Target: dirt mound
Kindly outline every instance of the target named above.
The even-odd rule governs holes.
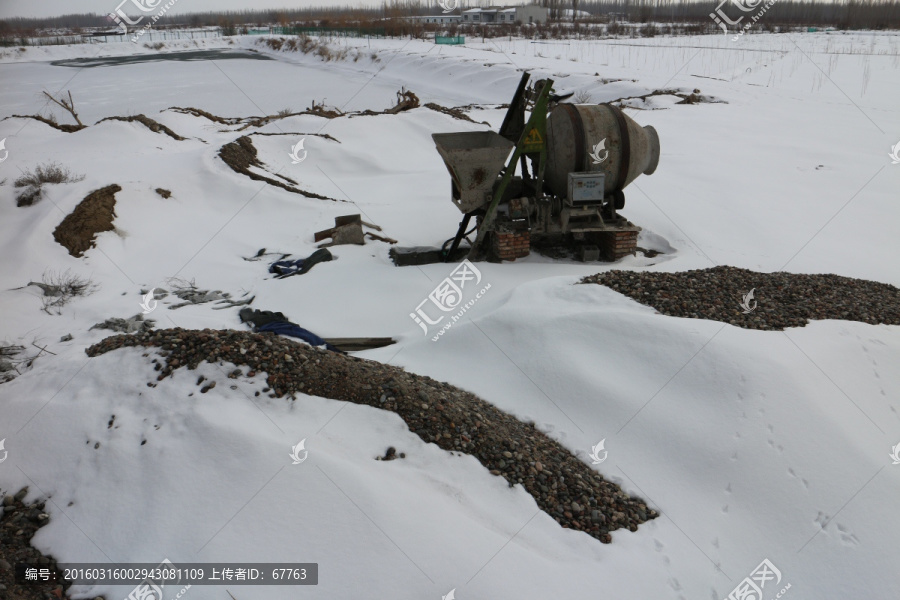
[[[311,198],[340,202],[340,200],[305,191],[297,187],[297,182],[285,176],[275,175],[294,185],[289,185],[271,178],[250,171],[250,166],[265,170],[265,165],[257,157],[257,151],[249,136],[243,136],[232,142],[226,144],[219,149],[219,157],[233,170],[249,177],[254,180],[263,181],[269,184],[306,197]]]
[[[53,235],[56,241],[68,249],[71,256],[80,257],[89,249],[95,246],[95,235],[100,232],[114,230],[112,222],[115,217],[115,193],[122,190],[121,186],[114,184],[91,192],[56,228]]]
[[[267,372],[267,386],[261,390],[277,398],[297,392],[367,405],[397,413],[424,442],[432,442],[445,450],[470,454],[495,476],[503,476],[511,487],[519,483],[534,498],[538,506],[565,528],[580,530],[605,543],[611,542],[610,532],[623,527],[635,532],[639,524],[659,516],[640,499],[629,496],[530,423],[521,422],[471,393],[430,378],[406,372],[401,368],[318,349],[274,335],[226,330],[185,330],[180,328],[109,337],[85,350],[92,357],[126,346],[159,347],[162,360],[153,359],[160,381],[182,366],[194,369],[203,361],[247,365],[247,372],[232,369],[229,377],[255,377],[257,372]]]
[[[749,329],[774,330],[805,326],[809,320],[840,319],[876,324],[900,325],[900,289],[888,284],[827,274],[763,273],[727,266],[673,273],[655,272],[610,271],[585,278],[580,282],[602,284],[668,316],[714,320]]]

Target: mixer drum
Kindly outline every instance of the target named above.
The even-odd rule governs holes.
[[[652,126],[641,127],[618,108],[609,104],[595,105],[560,104],[551,111],[547,123],[547,164],[545,174],[546,185],[553,194],[562,197],[567,195],[569,173],[600,172],[605,174],[605,195],[621,190],[641,174],[653,174],[658,164],[660,150],[658,134]]]

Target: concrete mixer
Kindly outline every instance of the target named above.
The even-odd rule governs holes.
[[[532,247],[541,250],[564,249],[587,261],[603,257],[614,260],[635,252],[639,228],[618,213],[624,206],[624,188],[641,174],[652,174],[657,167],[660,150],[658,134],[652,126],[641,127],[612,104],[593,105],[561,103],[568,97],[554,94],[552,80],[544,79],[529,87],[530,74],[524,73],[499,132],[487,131],[436,134],[432,136],[450,174],[452,201],[464,215],[456,235],[445,243],[438,257],[443,260],[458,260],[464,248],[459,247],[464,238],[470,245],[467,253],[470,260],[511,260],[528,255]],[[467,236],[477,231],[473,242]],[[473,217],[476,225],[468,229]],[[530,106],[530,117],[524,119]]]

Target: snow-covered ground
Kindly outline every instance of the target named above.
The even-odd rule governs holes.
[[[51,522],[34,536],[35,545],[61,562],[317,562],[317,587],[227,587],[238,600],[282,598],[440,598],[455,588],[455,598],[724,598],[766,558],[781,571],[781,581],[768,583],[763,598],[823,598],[900,598],[898,560],[900,469],[888,455],[900,439],[900,331],[895,327],[829,320],[782,332],[750,331],[715,322],[665,317],[604,287],[572,285],[582,276],[613,268],[677,271],[727,264],[762,271],[834,273],[900,285],[900,166],[887,155],[900,138],[900,34],[745,35],[735,44],[722,37],[532,43],[526,40],[469,41],[462,48],[405,40],[339,40],[362,50],[359,59],[325,63],[309,54],[270,51],[255,37],[170,43],[160,52],[129,43],[0,50],[0,115],[48,113],[41,91],[71,91],[83,122],[144,113],[189,139],[180,142],[135,123],[110,121],[68,134],[29,119],[0,120],[8,157],[0,164],[1,342],[47,347],[32,369],[0,388],[0,434],[9,456],[0,465],[0,489],[9,493],[30,485],[29,499],[47,496]],[[435,343],[408,316],[453,266],[393,267],[383,242],[332,248],[338,259],[286,280],[271,280],[264,262],[243,261],[261,248],[303,257],[314,251],[313,232],[332,226],[334,216],[358,212],[404,246],[437,245],[454,233],[461,215],[449,200],[449,179],[430,134],[487,129],[425,108],[396,115],[327,119],[303,115],[275,121],[252,139],[268,169],[297,180],[302,188],[349,203],[307,199],[234,173],[217,157],[218,148],[245,133],[166,108],[193,106],[221,116],[264,115],[321,102],[347,110],[388,108],[403,85],[426,103],[491,105],[468,114],[497,128],[523,69],[600,103],[668,88],[716,101],[682,106],[670,95],[634,101],[629,116],[658,130],[662,148],[659,169],[628,187],[625,215],[644,229],[640,244],[667,251],[655,258],[629,257],[616,264],[552,261],[536,254],[514,263],[477,265],[491,290]],[[662,513],[635,532],[617,530],[610,545],[558,526],[525,491],[491,475],[472,457],[451,455],[418,439],[395,414],[311,396],[292,402],[255,395],[265,380],[227,380],[227,367],[207,364],[146,387],[156,375],[135,348],[88,359],[83,350],[111,332],[87,329],[98,321],[140,313],[141,289],[168,286],[176,276],[204,288],[257,296],[252,307],[279,311],[323,337],[394,336],[399,344],[359,354],[463,387],[546,432],[586,461],[591,447],[604,438],[609,459],[594,468]],[[53,230],[91,190],[119,183],[114,225],[83,258],[74,258],[53,239]],[[275,60],[150,61],[108,66],[50,61],[197,50],[251,48]],[[100,289],[49,316],[33,286],[49,268],[91,278]],[[53,160],[86,177],[81,182],[45,186],[45,199],[30,208],[15,207],[13,182],[22,172]],[[159,327],[240,328],[236,309],[212,310],[211,304],[168,310],[169,297],[151,315]],[[125,598],[132,586],[79,586],[85,597]],[[183,598],[227,598],[223,587],[193,586]],[[306,160],[292,165],[291,146],[311,132],[336,138],[305,137]],[[294,466],[289,450],[304,438],[309,459]],[[199,373],[220,383],[206,395],[194,394]],[[390,445],[407,454],[403,460],[375,461]]]

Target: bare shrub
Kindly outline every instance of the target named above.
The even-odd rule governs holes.
[[[286,108],[281,110],[276,113],[276,116],[283,118],[287,117],[293,114],[295,112],[290,108]]]
[[[317,42],[310,37],[305,35],[298,38],[299,43],[300,51],[307,54],[313,50],[317,46]]]
[[[265,42],[269,47],[276,51],[281,49],[285,41],[285,38],[268,38]]]
[[[586,90],[580,90],[574,95],[573,99],[576,104],[589,104],[593,103],[591,94]]]
[[[73,298],[88,296],[100,287],[92,281],[73,274],[68,270],[60,273],[49,270],[42,275],[42,282],[29,282],[28,286],[33,285],[42,289],[42,310],[48,314],[53,314],[51,310],[60,316],[62,307],[69,303]]]
[[[327,45],[321,44],[315,49],[315,54],[326,62],[330,61],[334,58],[333,53]]]

